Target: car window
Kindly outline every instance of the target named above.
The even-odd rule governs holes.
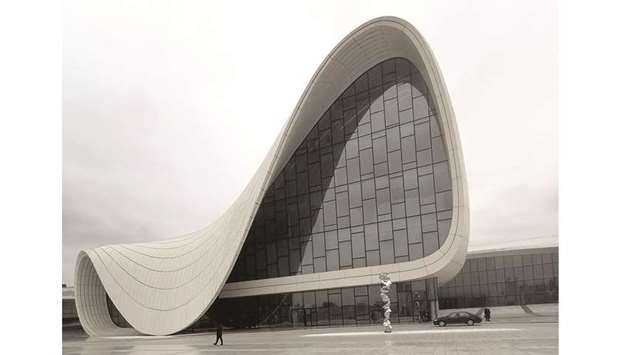
[[[450,314],[449,313],[448,317],[453,318],[454,318],[458,317],[458,313],[456,312],[454,312]]]

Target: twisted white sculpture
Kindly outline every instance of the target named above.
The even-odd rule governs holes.
[[[387,333],[391,333],[392,329],[390,318],[391,310],[391,304],[390,299],[388,295],[390,287],[392,283],[387,273],[384,272],[379,275],[379,279],[381,280],[382,286],[380,290],[380,297],[384,303],[383,307],[384,311],[384,319],[383,326],[385,327],[384,332]]]

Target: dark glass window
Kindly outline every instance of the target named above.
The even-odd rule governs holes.
[[[419,259],[436,251],[447,238],[452,217],[452,191],[445,146],[442,134],[441,117],[430,116],[425,83],[417,69],[405,59],[389,59],[365,72],[327,108],[265,193],[229,281],[239,281],[368,266]],[[326,308],[311,316],[320,320],[330,312]],[[342,313],[342,319],[349,317]]]
[[[455,278],[440,289],[440,307],[444,308],[449,307],[475,307],[496,306],[541,303],[557,303],[558,295],[557,276],[552,262],[557,252],[551,253],[533,251],[529,253],[518,252],[512,255],[495,256],[471,259],[467,260],[462,270]],[[462,287],[464,291],[451,292],[454,284]],[[425,233],[424,238],[428,237]]]

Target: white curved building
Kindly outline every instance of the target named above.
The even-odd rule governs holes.
[[[456,122],[446,86],[428,44],[412,25],[396,17],[383,17],[369,21],[351,32],[331,51],[315,73],[263,163],[235,202],[211,226],[167,242],[112,245],[81,251],[76,262],[75,281],[76,306],[83,328],[92,336],[140,334],[169,335],[189,327],[206,313],[219,296],[222,310],[229,313],[224,322],[233,317],[226,302],[238,300],[247,307],[255,307],[253,323],[323,324],[373,321],[373,287],[379,283],[377,275],[386,271],[397,285],[396,316],[401,308],[404,317],[411,297],[424,300],[425,307],[436,308],[436,287],[456,276],[464,263],[468,240],[468,200],[464,166]],[[109,313],[118,312],[131,327],[119,327]],[[412,291],[421,280],[425,291]]]

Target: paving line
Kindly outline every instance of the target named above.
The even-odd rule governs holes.
[[[356,336],[379,335],[385,336],[398,335],[426,334],[445,333],[463,333],[486,332],[501,332],[520,331],[523,329],[513,328],[499,328],[481,329],[475,328],[473,329],[451,329],[419,330],[397,331],[393,331],[392,333],[374,332],[350,332],[332,333],[328,333],[310,334],[302,335],[302,337],[321,337],[344,336]]]

